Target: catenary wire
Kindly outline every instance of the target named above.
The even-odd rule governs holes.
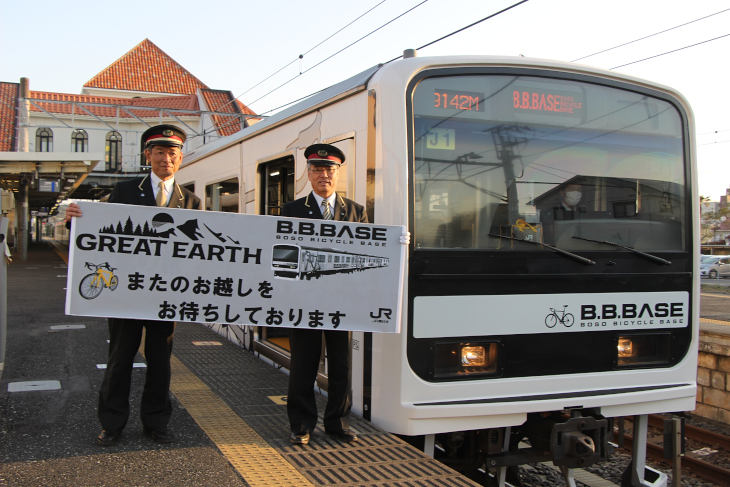
[[[717,130],[703,133],[697,134],[695,135],[699,136],[713,134],[721,133],[722,132],[726,132],[730,131],[730,129],[726,129],[722,130]]]
[[[490,19],[522,4],[530,0],[523,0],[514,4],[484,18],[464,27],[442,37],[417,48],[419,50],[430,46],[438,42],[474,26],[482,22]],[[386,62],[386,64],[398,59],[403,56],[398,56]]]
[[[306,55],[321,45],[358,20],[366,15],[379,6],[383,4],[387,0],[382,0],[382,1],[365,12],[326,38],[281,68],[256,84],[239,95],[234,99],[237,99],[241,97],[266,81],[288,67],[292,64],[301,59]],[[220,107],[218,109],[222,108],[233,102],[233,99]]]
[[[615,49],[661,34],[696,22],[719,14],[730,10],[730,8],[693,20],[689,22],[684,23],[671,28],[660,31],[653,34],[636,39],[613,47],[599,51],[595,53],[578,58],[571,61],[574,62],[606,52]]]
[[[530,0],[522,0],[500,11],[490,15],[482,19],[457,30],[440,38],[430,42],[416,49],[422,49],[430,46],[438,42],[487,20],[507,11],[521,4],[525,3]],[[264,114],[281,109],[292,104],[312,96],[325,90],[319,90],[303,97],[275,108],[260,113]],[[401,55],[386,62],[385,64],[389,63],[400,58]],[[420,6],[420,4],[415,7],[414,8]]]
[[[730,34],[727,34],[711,39],[690,45],[680,48],[669,51],[659,54],[635,61],[610,68],[612,70],[651,59],[693,47],[726,37],[730,36]]]
[[[403,16],[427,2],[429,0],[423,0],[423,1],[394,18],[379,27],[328,57],[311,67],[278,86],[272,90],[253,101],[249,103],[249,106],[253,104],[289,83],[300,76],[308,72],[357,43]]]
[[[370,35],[391,23],[401,17],[418,7],[427,2],[429,0],[423,0],[423,1],[377,28],[339,51],[335,53],[294,77],[253,101],[248,104],[249,106],[265,97],[284,86],[295,79],[318,66],[328,60],[364,39]],[[324,90],[320,90],[316,92],[282,106],[282,107],[287,106],[298,101],[309,97]],[[215,126],[201,135],[205,135],[206,133],[210,133],[219,127]],[[278,108],[259,113],[262,115],[278,109]],[[237,97],[227,103],[231,103],[239,97]],[[369,11],[357,18],[358,19],[369,12]],[[378,3],[373,9],[379,5]],[[306,52],[310,52],[313,48]],[[295,61],[286,66],[291,65]]]

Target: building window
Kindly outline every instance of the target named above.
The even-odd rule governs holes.
[[[120,169],[122,156],[121,153],[122,145],[122,139],[121,134],[115,131],[107,133],[106,140],[106,146],[105,151],[106,155],[105,170],[108,172],[116,172]]]
[[[36,136],[36,152],[53,152],[53,133],[51,129],[47,127],[41,127],[37,129]]]
[[[72,132],[72,152],[88,152],[88,135],[86,131],[81,129],[77,129]]]

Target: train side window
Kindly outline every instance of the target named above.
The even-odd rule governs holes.
[[[205,205],[207,211],[215,211],[239,213],[239,178],[233,178],[228,180],[217,182],[206,186],[206,201]]]
[[[287,203],[294,200],[294,185],[295,181],[294,172],[294,159],[291,155],[282,159],[278,159],[264,164],[259,165],[260,186],[261,190],[260,195],[260,203],[259,214],[275,216],[280,216],[282,207]]]

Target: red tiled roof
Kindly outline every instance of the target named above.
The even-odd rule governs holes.
[[[221,90],[201,89],[201,93],[209,111],[238,114],[253,114],[255,113],[239,101],[234,99],[233,94],[229,91]],[[236,119],[229,117],[213,115],[212,119],[218,132],[224,136],[233,134],[241,130],[241,124],[240,119]]]
[[[149,40],[146,39],[139,44],[86,83],[83,87],[150,92],[185,94],[195,94],[198,88],[208,89],[207,86],[186,70]]]
[[[0,152],[9,152],[15,150],[15,135],[17,107],[20,85],[17,83],[0,82]]]
[[[105,107],[84,107],[98,117],[117,117],[116,105],[135,106],[188,110],[199,110],[198,99],[196,95],[143,98],[125,98],[67,94],[47,92],[31,91],[31,98],[58,101],[71,101],[83,103],[95,103],[109,105]],[[48,112],[60,114],[72,114],[72,104],[67,104],[35,102]],[[158,117],[160,113],[152,110],[128,110],[138,117]],[[89,116],[83,109],[75,108],[75,114],[81,116]],[[130,118],[133,116],[120,110],[119,114],[120,118]],[[42,112],[39,108],[31,105],[31,112]]]

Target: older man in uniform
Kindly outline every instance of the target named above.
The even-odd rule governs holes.
[[[307,444],[317,422],[317,410],[314,391],[314,385],[319,367],[323,333],[326,345],[328,365],[328,397],[324,415],[324,427],[327,434],[345,442],[355,442],[358,438],[349,428],[350,396],[350,341],[348,332],[333,330],[290,329],[291,360],[287,406],[291,430],[290,441],[294,444]],[[304,154],[307,161],[308,178],[313,191],[306,196],[285,205],[280,216],[368,223],[367,214],[362,206],[336,193],[340,167],[345,161],[345,154],[334,146],[327,144],[314,144],[306,149]],[[401,244],[409,245],[411,235],[407,232],[400,237]],[[336,295],[336,289],[326,289],[325,295],[332,296]]]
[[[357,436],[349,430],[350,397],[350,341],[348,331],[301,329],[290,329],[291,362],[287,404],[287,409],[292,433],[290,439],[293,444],[307,444],[317,422],[317,409],[314,390],[314,385],[319,367],[323,333],[326,344],[328,365],[328,397],[324,415],[324,426],[327,433],[345,442],[357,442]],[[282,209],[281,216],[368,223],[367,215],[362,206],[337,194],[336,189],[341,164],[345,162],[345,155],[336,147],[326,144],[315,144],[305,150],[308,166],[308,177],[313,191],[305,197],[286,204]],[[335,289],[329,289],[328,294],[334,293]]]
[[[103,429],[97,438],[97,443],[102,446],[109,446],[118,443],[129,417],[129,398],[133,360],[139,348],[143,329],[145,329],[145,356],[147,363],[146,379],[142,395],[140,414],[144,433],[158,443],[171,443],[175,436],[167,429],[172,410],[169,392],[171,373],[170,361],[175,321],[166,321],[108,318],[110,335],[108,361],[99,396],[98,415]],[[174,180],[174,175],[180,167],[183,157],[182,150],[187,135],[175,125],[158,125],[146,130],[141,138],[145,146],[144,154],[153,171],[149,175],[118,183],[114,188],[109,199],[110,203],[192,209],[200,209],[200,199],[191,192],[179,186]],[[77,204],[71,204],[66,213],[67,220],[83,216]]]

